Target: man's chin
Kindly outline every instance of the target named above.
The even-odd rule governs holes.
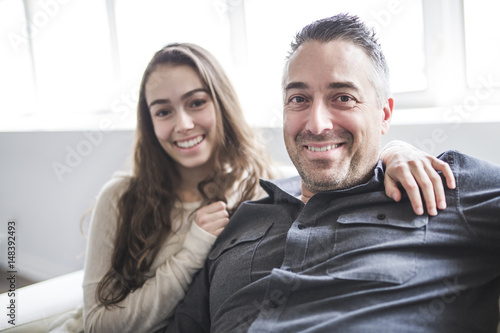
[[[310,174],[306,174],[302,172],[299,172],[303,183],[306,188],[313,193],[315,193],[327,191],[334,190],[342,188],[342,183],[343,177],[339,177],[338,175],[334,175],[321,173]]]
[[[327,160],[317,160],[315,161],[310,161],[297,163],[296,167],[304,185],[313,193],[337,189],[340,183],[345,178],[339,172],[341,168],[338,166],[334,166],[332,162]]]

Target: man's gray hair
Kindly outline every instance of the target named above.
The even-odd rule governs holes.
[[[383,105],[390,95],[389,69],[384,55],[373,30],[368,28],[358,17],[346,14],[339,14],[334,16],[316,21],[304,27],[301,31],[296,34],[295,39],[291,44],[291,50],[286,59],[283,78],[283,86],[287,77],[290,58],[303,43],[310,41],[317,41],[323,43],[338,40],[349,42],[362,48],[370,59],[372,63],[374,71],[370,76],[370,80],[377,92],[377,98],[380,105]]]

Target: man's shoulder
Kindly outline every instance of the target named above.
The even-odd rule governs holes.
[[[448,163],[453,171],[460,172],[466,172],[471,173],[484,172],[485,170],[489,170],[493,173],[497,172],[496,173],[500,172],[500,165],[495,164],[489,161],[479,158],[473,156],[462,152],[458,150],[447,150],[438,156],[439,159]]]
[[[448,150],[439,155],[438,158],[448,163],[455,177],[457,186],[458,194],[459,192],[461,197],[467,193],[471,194],[477,192],[477,190],[486,191],[492,194],[500,192],[500,165],[495,164],[483,159],[478,158],[461,152],[456,150]]]

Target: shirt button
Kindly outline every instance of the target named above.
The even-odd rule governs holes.
[[[306,226],[302,224],[298,224],[297,228],[298,226],[298,229],[302,230],[306,228]]]
[[[386,219],[386,215],[382,213],[380,213],[377,215],[377,219],[379,220],[383,220]]]

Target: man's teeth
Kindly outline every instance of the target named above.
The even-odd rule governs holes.
[[[176,145],[182,148],[190,148],[198,144],[202,141],[203,141],[203,136],[200,136],[196,138],[191,140],[185,141],[178,141],[177,140]]]
[[[335,144],[337,145],[330,145],[322,147],[320,147],[306,146],[308,150],[316,152],[323,152],[328,151],[334,148],[336,148],[340,146],[340,144]]]

